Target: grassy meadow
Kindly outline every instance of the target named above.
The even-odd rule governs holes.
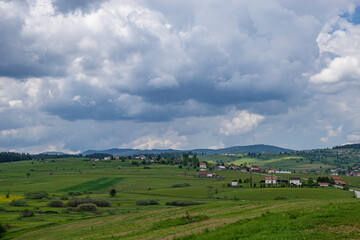
[[[261,175],[238,171],[218,171],[219,178],[195,178],[196,169],[187,169],[172,165],[163,165],[157,164],[135,166],[129,161],[116,160],[93,162],[83,158],[54,159],[0,163],[0,223],[6,227],[8,232],[4,239],[175,239],[226,239],[266,239],[334,239],[354,239],[359,238],[360,203],[351,192],[330,187],[320,188],[259,188],[259,182],[265,178]],[[109,206],[97,207],[96,211],[81,211],[65,205],[76,199],[91,199],[109,201]],[[40,199],[25,198],[28,191],[45,191],[50,195]],[[238,188],[227,187],[229,183],[236,179],[243,179]],[[48,206],[51,201],[61,201],[65,206],[60,207]],[[360,187],[360,181],[349,177],[346,181]],[[250,188],[250,184],[243,182],[250,177],[257,188]],[[18,206],[12,204],[20,199],[27,201]],[[112,197],[108,194],[112,188],[116,189],[116,195]],[[318,176],[309,174],[300,176],[314,179]],[[152,201],[157,205],[140,204],[144,201],[148,203]],[[175,205],[168,205],[176,200]]]

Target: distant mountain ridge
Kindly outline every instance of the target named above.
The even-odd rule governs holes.
[[[275,146],[262,144],[256,144],[258,145],[239,146],[235,146],[226,148],[218,149],[199,149],[185,150],[163,149],[142,150],[140,149],[121,149],[115,148],[104,150],[88,150],[82,153],[83,155],[87,155],[95,153],[99,153],[115,155],[124,156],[129,156],[143,154],[158,154],[162,153],[185,152],[190,152],[198,154],[215,155],[223,154],[228,153],[230,154],[235,153],[242,153],[253,152],[257,153],[266,152],[276,153],[281,152],[291,152],[295,150],[283,148]]]

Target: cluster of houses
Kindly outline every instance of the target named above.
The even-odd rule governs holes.
[[[264,180],[265,185],[274,185],[278,184],[278,180],[277,176],[266,176]],[[290,178],[289,179],[289,184],[291,185],[302,186],[301,179],[297,177],[292,177]],[[237,180],[233,180],[231,183],[232,188],[233,187],[237,187],[238,186],[238,182]]]
[[[96,158],[92,158],[91,161],[95,161],[96,162],[104,160],[102,161],[108,161],[113,159],[118,160],[120,159],[120,157],[116,155],[116,156],[107,155],[102,159]]]
[[[277,177],[278,176],[266,176],[264,179],[265,186],[266,185],[277,185],[279,180]],[[289,180],[289,184],[295,186],[300,186],[302,185],[301,178],[297,177],[290,177]],[[332,180],[335,184],[343,186],[348,184],[341,180],[343,179],[340,177],[332,177]],[[317,182],[318,186],[323,186],[321,187],[330,186],[330,183],[328,182]],[[233,187],[237,187],[238,185],[238,181],[236,180],[232,180],[231,185]]]
[[[342,173],[343,174],[345,174],[347,176],[360,177],[360,168],[357,164],[356,166],[354,166],[349,169],[338,168],[332,169],[330,171],[331,175],[335,175],[336,176]]]
[[[223,165],[219,165],[219,164],[215,166],[215,169],[218,171],[231,170],[239,170],[243,172],[247,172],[262,173],[274,173],[287,174],[291,174],[291,171],[283,171],[273,168],[268,168],[264,170],[263,170],[258,166],[254,165],[250,167],[243,166],[229,165],[225,164]]]

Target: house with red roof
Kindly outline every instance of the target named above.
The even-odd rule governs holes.
[[[328,186],[329,186],[329,183],[325,183],[319,182],[318,185],[323,187]]]
[[[253,172],[259,172],[262,170],[258,167],[260,166],[254,166],[256,165],[252,166],[251,165],[250,170]]]
[[[276,176],[272,176],[270,177],[265,177],[265,184],[276,184],[277,182],[277,177]]]
[[[340,177],[332,177],[333,181],[334,179],[335,184],[340,184],[340,183],[342,180],[342,178]]]
[[[207,178],[211,178],[216,176],[216,174],[212,172],[202,172],[200,173],[199,173],[195,175],[196,177]]]
[[[206,169],[207,168],[206,163],[200,163],[199,167],[200,165],[200,169]]]
[[[275,173],[276,170],[277,172],[277,169],[273,168],[269,168],[265,170],[267,173]]]
[[[231,170],[237,170],[237,166],[233,165],[232,165],[228,168]]]

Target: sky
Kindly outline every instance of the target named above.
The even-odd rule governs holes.
[[[76,0],[0,0],[0,151],[11,151],[35,153],[50,151],[77,153],[90,149],[127,148],[150,149],[172,149],[218,148],[242,145],[269,144],[298,150],[331,147],[339,144],[360,142],[360,1],[340,0],[231,0],[227,1],[217,0]]]

